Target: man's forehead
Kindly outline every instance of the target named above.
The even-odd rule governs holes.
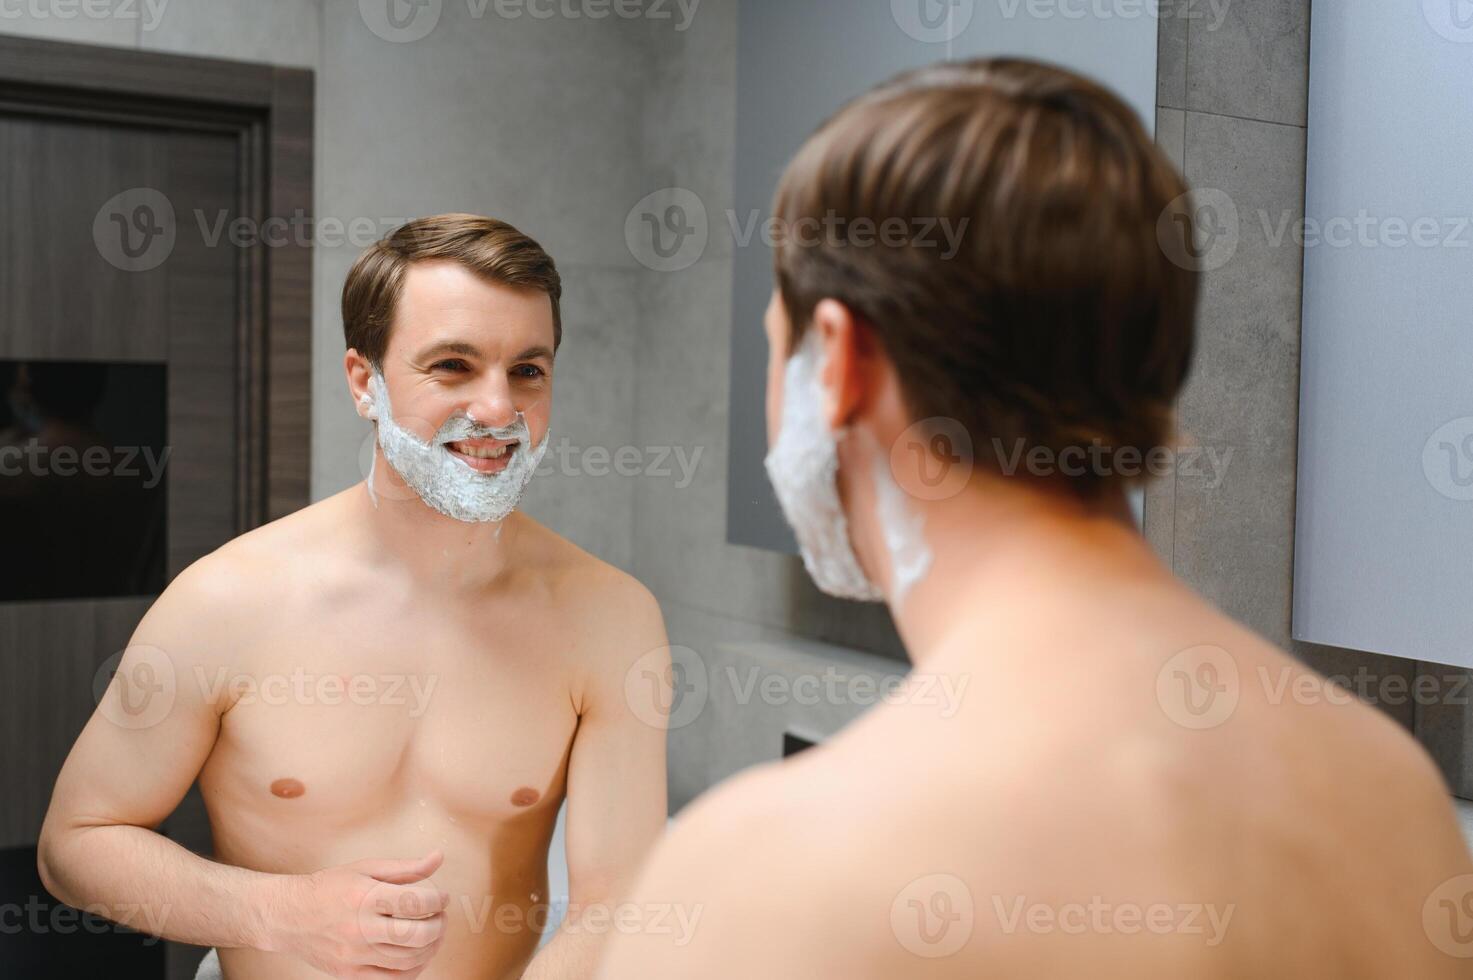
[[[485,314],[520,315],[546,313],[549,320],[551,316],[551,301],[545,292],[533,287],[511,285],[490,280],[453,261],[413,262],[406,271],[398,307],[405,312],[434,312],[438,314],[472,316]]]
[[[450,356],[462,356],[480,359],[495,358],[510,353],[511,359],[520,361],[540,359],[553,360],[554,353],[550,346],[538,342],[519,348],[512,344],[501,343],[496,345],[499,349],[490,349],[473,341],[451,337],[443,337],[432,339],[417,349],[408,352],[413,359],[422,360]]]
[[[493,356],[507,348],[519,350],[535,346],[553,347],[553,324],[551,298],[536,288],[512,286],[487,280],[453,262],[415,263],[409,267],[395,311],[391,339],[392,345],[410,353],[436,343],[458,343],[478,348],[478,355],[467,349],[459,351],[470,356]]]

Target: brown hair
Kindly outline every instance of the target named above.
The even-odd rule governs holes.
[[[1187,260],[1166,254],[1157,223],[1170,218],[1172,231],[1190,234],[1180,175],[1150,139],[1132,110],[1105,88],[1065,70],[1016,58],[942,64],[901,75],[847,105],[818,129],[787,168],[775,197],[774,214],[781,229],[825,219],[876,225],[902,218],[918,235],[939,220],[963,231],[955,255],[911,241],[860,247],[852,241],[801,242],[791,236],[777,240],[775,276],[792,325],[789,354],[803,336],[819,300],[835,298],[872,329],[896,368],[913,418],[945,417],[961,423],[972,436],[974,459],[987,460],[1040,446],[1055,452],[1096,443],[1146,452],[1170,438],[1173,402],[1189,371],[1199,279]],[[1096,472],[1070,482],[1074,491],[1090,496],[1104,481]]]
[[[451,259],[491,282],[543,291],[551,298],[554,329],[554,350],[561,344],[562,328],[560,309],[561,281],[554,262],[539,244],[507,223],[473,214],[453,213],[422,218],[408,222],[362,252],[347,275],[342,294],[342,318],[346,343],[379,368],[387,351],[390,328],[407,267],[414,261]]]

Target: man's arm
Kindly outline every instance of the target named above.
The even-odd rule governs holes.
[[[258,945],[262,930],[261,911],[272,876],[208,862],[152,830],[176,808],[212,750],[226,705],[210,702],[196,678],[196,667],[211,675],[216,664],[226,662],[232,630],[221,616],[232,603],[216,563],[207,557],[179,574],[141,620],[99,704],[74,745],[58,777],[39,841],[39,871],[48,890],[74,907],[102,905],[120,919],[124,910],[138,910],[129,925],[180,942],[222,946]]]
[[[837,975],[821,969],[806,973],[804,944],[818,941],[807,927],[812,917],[801,909],[822,904],[815,889],[822,883],[802,867],[782,864],[792,849],[784,844],[782,829],[771,826],[774,811],[782,812],[775,764],[751,768],[712,789],[682,811],[641,872],[628,900],[639,907],[661,910],[661,921],[636,930],[621,931],[611,939],[596,975],[600,980],[670,980]]]
[[[591,977],[605,937],[614,930],[618,906],[666,822],[666,730],[672,689],[667,641],[659,607],[647,590],[628,579],[598,604],[606,613],[590,616],[584,639],[590,652],[580,694],[579,720],[570,757],[567,794],[566,847],[569,872],[569,910],[556,935],[535,957],[524,974],[526,980],[562,980]]]
[[[432,873],[440,858],[370,862],[304,875],[267,874],[208,861],[153,830],[176,808],[212,751],[229,698],[213,695],[218,670],[231,670],[235,646],[249,635],[249,617],[241,614],[241,574],[217,554],[198,561],[176,577],[139,623],[113,678],[61,769],[40,837],[38,867],[46,889],[70,905],[99,910],[133,928],[174,941],[221,947],[248,947],[290,953],[336,976],[344,976],[354,963],[418,972],[437,950],[443,917],[390,932],[388,918],[443,912],[447,898],[427,883],[410,884]]]

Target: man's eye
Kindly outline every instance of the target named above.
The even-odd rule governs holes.
[[[444,368],[449,370],[458,371],[465,369],[467,366],[463,360],[457,359],[449,359],[437,362],[431,366],[435,369],[439,369]]]
[[[545,372],[539,366],[530,364],[518,366],[515,371],[521,373],[523,377],[530,378],[538,378],[544,376]]]

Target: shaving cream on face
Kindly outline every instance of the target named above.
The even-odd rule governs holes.
[[[915,510],[889,467],[889,455],[875,445],[873,479],[878,520],[890,562],[890,592],[888,596],[865,574],[853,549],[837,485],[838,443],[824,422],[818,364],[820,344],[816,330],[812,330],[789,359],[785,371],[783,411],[778,438],[765,463],[778,500],[799,541],[805,566],[821,590],[837,597],[874,601],[887,599],[895,607],[932,567],[932,554],[923,532],[924,516]]]
[[[933,556],[923,533],[924,517],[911,506],[908,496],[896,480],[891,469],[888,454],[876,452],[874,471],[877,514],[883,533],[890,562],[890,604],[898,607],[912,587],[924,577],[931,567]]]
[[[519,411],[513,424],[503,428],[484,427],[462,413],[447,419],[428,443],[395,422],[385,380],[377,368],[370,378],[368,394],[361,398],[369,417],[377,421],[377,440],[387,462],[428,506],[445,516],[468,523],[501,522],[516,508],[548,445],[550,430],[535,448],[530,445],[531,436],[523,414]],[[449,443],[478,437],[517,442],[507,466],[498,473],[479,473],[448,448]],[[369,491],[377,507],[371,466],[368,481]]]
[[[818,362],[820,342],[817,329],[810,331],[785,365],[782,414],[778,438],[763,462],[785,517],[797,536],[805,567],[820,590],[837,597],[879,602],[885,596],[861,568],[850,541],[848,524],[837,489],[838,445],[824,420]]]

